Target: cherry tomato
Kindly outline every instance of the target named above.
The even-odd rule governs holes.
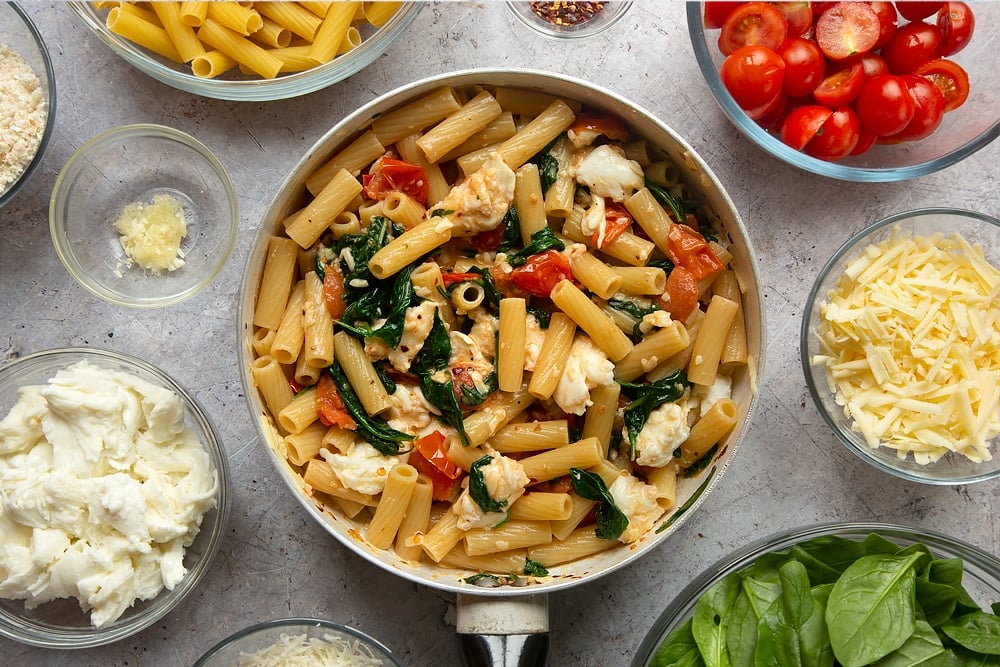
[[[316,385],[315,394],[316,407],[319,419],[325,426],[337,426],[344,429],[353,430],[358,426],[347,410],[333,379],[328,373],[322,373]]]
[[[904,75],[903,80],[914,103],[914,114],[912,119],[903,130],[888,138],[904,141],[910,141],[925,138],[935,131],[942,121],[945,108],[945,100],[943,94],[930,80],[918,75]]]
[[[382,156],[373,164],[370,173],[363,175],[364,193],[367,198],[379,200],[384,199],[390,192],[397,191],[408,195],[426,206],[429,193],[429,185],[425,170],[421,167],[389,156]]]
[[[859,58],[858,61],[862,66],[864,73],[866,79],[882,74],[890,74],[888,66],[882,57],[874,53],[869,53]]]
[[[970,90],[969,77],[965,70],[959,65],[953,61],[945,59],[936,59],[922,65],[914,72],[928,79],[941,91],[945,101],[945,111],[951,111],[961,106],[968,97]]]
[[[514,285],[533,295],[547,298],[557,283],[564,279],[572,279],[572,271],[568,259],[558,251],[551,249],[531,256],[525,264],[515,269],[510,276]]]
[[[785,114],[788,103],[790,98],[782,92],[766,105],[746,112],[749,117],[753,119],[763,128],[769,132],[775,132],[780,130],[780,124]]]
[[[879,20],[879,36],[872,48],[879,49],[885,46],[892,38],[897,30],[898,22],[898,15],[895,7],[892,2],[884,1],[874,1],[869,3]]]
[[[718,40],[720,51],[727,56],[744,46],[759,44],[775,50],[783,44],[787,35],[787,22],[782,12],[772,5],[762,2],[752,2],[739,6],[726,18]]]
[[[628,142],[631,136],[628,128],[621,119],[607,114],[579,114],[574,122],[567,130],[576,133],[592,133],[605,136],[613,141]]]
[[[726,58],[721,68],[720,74],[724,84],[739,106],[744,109],[752,109],[768,103],[781,92],[784,77],[785,63],[779,54],[770,48],[759,45],[748,45],[738,49]]]
[[[937,17],[937,25],[942,38],[940,53],[943,56],[951,56],[964,48],[974,32],[975,20],[970,6],[963,2],[945,2]]]
[[[408,463],[416,468],[418,472],[428,477],[432,483],[432,496],[434,500],[451,500],[452,494],[457,492],[461,471],[446,455],[445,437],[439,431],[435,431],[414,441],[414,448],[410,453]]]
[[[783,13],[787,23],[787,38],[802,36],[809,32],[813,24],[813,11],[810,2],[796,1],[780,1],[771,3]]]
[[[880,137],[894,134],[904,129],[912,119],[914,114],[914,103],[902,78],[895,75],[880,75],[867,80],[855,103],[855,108],[863,130]]]
[[[877,139],[876,135],[867,132],[862,129],[860,132],[858,140],[855,146],[850,153],[851,156],[856,156],[861,155],[873,147]]]
[[[816,39],[819,46],[826,56],[834,60],[842,60],[868,52],[873,48],[880,35],[880,23],[878,15],[866,2],[840,2],[823,12],[816,24]]]
[[[718,29],[722,27],[726,19],[740,4],[736,2],[711,0],[703,3],[703,11],[704,27],[707,29]]]
[[[902,25],[890,42],[882,49],[881,54],[888,65],[891,72],[895,74],[905,74],[914,72],[920,65],[938,57],[941,47],[941,34],[935,26],[920,22]]]
[[[685,224],[678,223],[671,226],[668,235],[667,255],[676,267],[683,267],[690,271],[698,281],[722,270],[723,266],[704,237],[691,227]]]
[[[661,301],[674,320],[684,321],[697,308],[699,297],[699,288],[698,281],[690,271],[682,266],[675,266],[668,275],[664,294],[662,295]]]
[[[787,114],[781,128],[781,138],[783,142],[797,150],[803,150],[808,143],[812,140],[826,121],[833,113],[829,108],[819,105],[804,105],[794,109]]]
[[[829,161],[839,160],[849,155],[858,142],[860,134],[860,124],[857,116],[853,109],[846,106],[837,109],[831,113],[812,139],[804,148],[804,152],[818,159]]]
[[[924,0],[918,0],[914,1],[900,1],[895,3],[897,12],[909,21],[920,21],[938,12],[941,7],[944,3],[940,2],[931,2]]]
[[[799,37],[789,37],[777,53],[785,63],[785,70],[782,90],[789,96],[799,97],[809,95],[823,79],[825,72],[825,58],[817,45],[812,41]]]
[[[323,293],[327,309],[331,317],[336,320],[342,316],[346,309],[346,303],[344,299],[345,288],[343,275],[339,269],[335,266],[327,266],[324,273],[323,286]]]
[[[835,109],[851,104],[861,91],[866,79],[863,64],[857,60],[847,65],[835,70],[823,79],[813,92],[813,97],[816,102],[831,109]]]
[[[592,243],[597,248],[601,248],[613,242],[632,225],[633,220],[631,215],[623,204],[608,200],[605,205],[605,228],[603,239],[600,238],[600,232],[596,233],[592,236]]]

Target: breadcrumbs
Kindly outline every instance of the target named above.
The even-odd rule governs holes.
[[[5,192],[20,176],[34,158],[43,134],[47,116],[47,107],[41,83],[33,70],[18,54],[5,45],[0,44],[0,193]]]

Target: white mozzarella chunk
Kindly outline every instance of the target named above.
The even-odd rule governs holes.
[[[346,453],[335,453],[325,448],[320,450],[320,454],[331,466],[338,479],[345,487],[364,494],[374,495],[382,492],[388,475],[391,469],[402,462],[402,458],[398,456],[386,456],[381,454],[371,445],[361,440],[356,440]]]
[[[587,336],[577,335],[574,340],[564,369],[553,395],[554,400],[564,412],[582,415],[591,404],[590,390],[599,386],[614,384],[614,365],[601,350]]]
[[[525,473],[522,465],[518,461],[492,452],[492,461],[480,469],[486,489],[493,500],[506,502],[505,509],[524,493],[524,489],[530,480]],[[458,516],[458,527],[462,530],[470,530],[476,528],[489,528],[497,525],[505,519],[507,511],[497,512],[486,512],[472,499],[465,481],[466,487],[452,509]]]
[[[688,410],[679,403],[667,402],[652,411],[645,425],[636,438],[637,463],[642,466],[663,467],[672,460],[674,451],[688,438],[690,431],[687,421]]]
[[[643,535],[651,530],[656,520],[663,514],[664,510],[657,502],[657,487],[647,484],[624,472],[609,486],[609,491],[617,506],[625,515],[628,519],[628,526],[619,538],[622,543],[628,544],[636,541]]]
[[[592,195],[610,198],[619,203],[644,186],[643,168],[635,161],[628,159],[619,148],[609,145],[603,145],[598,147],[574,161],[575,167],[574,171],[577,182],[588,187]]]
[[[398,347],[390,350],[388,354],[388,358],[393,367],[401,372],[408,371],[413,360],[422,348],[425,341],[433,325],[437,305],[430,301],[423,301],[419,305],[407,308],[405,316],[403,333]]]
[[[506,214],[513,200],[515,180],[515,174],[497,153],[493,153],[487,160],[482,167],[452,189],[443,201],[428,209],[450,211],[446,216],[453,226],[453,236],[468,236],[496,228]]]

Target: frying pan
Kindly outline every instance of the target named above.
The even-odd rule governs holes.
[[[384,569],[413,582],[456,594],[458,643],[467,665],[545,664],[548,638],[547,594],[595,580],[635,560],[665,541],[701,504],[718,483],[733,458],[756,403],[756,380],[763,363],[764,317],[757,264],[746,230],[734,205],[707,165],[683,139],[652,115],[607,89],[563,75],[533,70],[474,69],[433,76],[399,88],[371,102],[336,124],[311,148],[281,185],[261,224],[246,269],[241,290],[239,352],[242,384],[265,452],[289,489],[315,521],[348,549]],[[583,559],[553,568],[550,577],[526,587],[481,588],[462,581],[475,572],[401,560],[392,552],[374,548],[363,539],[364,525],[332,511],[309,495],[300,475],[286,462],[281,437],[250,377],[253,306],[262,272],[268,236],[279,232],[282,220],[306,202],[305,178],[350,142],[379,114],[418,98],[446,84],[457,88],[475,86],[507,86],[553,94],[617,116],[629,123],[635,135],[664,150],[676,164],[691,193],[706,204],[714,219],[714,226],[731,240],[735,270],[744,289],[743,300],[751,364],[733,377],[733,396],[741,411],[738,425],[722,445],[714,461],[698,477],[678,480],[676,506],[634,545],[620,545]]]

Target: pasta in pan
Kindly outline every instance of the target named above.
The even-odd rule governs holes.
[[[449,567],[522,562],[527,574],[644,538],[675,513],[679,478],[699,476],[738,426],[740,407],[732,395],[732,374],[745,370],[749,355],[733,353],[733,336],[746,338],[734,255],[700,202],[686,200],[661,185],[669,157],[630,133],[622,121],[570,102],[506,88],[445,89],[382,115],[307,179],[302,201],[270,239],[273,258],[256,295],[253,337],[258,342],[253,376],[287,448],[286,459],[318,501],[368,527],[358,532],[373,548],[390,549],[406,559]],[[485,148],[475,143],[465,155],[454,151],[505,113],[518,129]],[[568,186],[570,200],[550,209],[546,192]],[[644,174],[642,163],[657,165],[656,181]],[[288,262],[288,244],[295,244],[298,263]],[[278,368],[291,390],[275,387]],[[368,154],[365,165],[349,155]]]

